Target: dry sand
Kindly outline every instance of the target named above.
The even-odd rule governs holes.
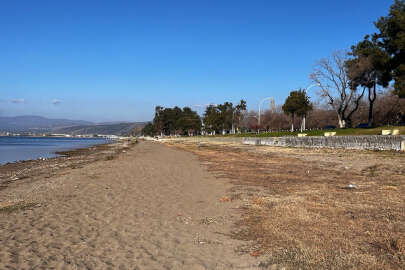
[[[46,176],[42,175],[36,176],[35,181],[29,177],[23,180],[10,182],[0,190],[0,227],[0,269],[257,269],[258,259],[247,254],[241,255],[234,251],[245,242],[234,240],[229,236],[234,222],[240,218],[237,203],[224,200],[230,185],[227,180],[217,178],[199,163],[196,156],[190,153],[147,142],[143,142],[112,158],[107,158],[83,165],[78,168],[70,167],[60,169],[54,174]]]

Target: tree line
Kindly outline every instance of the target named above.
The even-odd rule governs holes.
[[[205,110],[203,117],[201,118],[196,111],[191,110],[188,106],[182,109],[178,107],[170,108],[164,108],[158,105],[155,109],[155,115],[153,121],[145,126],[142,131],[142,134],[151,136],[156,135],[185,135],[210,134],[218,134],[231,131],[235,132],[239,131],[246,107],[246,101],[242,100],[235,107],[232,102],[226,102],[223,104],[213,105],[215,104],[208,105]]]
[[[377,124],[398,123],[405,122],[405,110],[401,101],[392,102],[394,94],[399,99],[405,99],[405,0],[396,0],[390,8],[389,14],[380,18],[374,23],[378,32],[367,35],[347,52],[335,52],[331,57],[322,59],[317,63],[310,75],[310,79],[320,88],[319,95],[322,101],[326,103],[326,110],[331,110],[335,112],[339,128],[354,127],[354,120],[361,118],[363,126],[373,127]],[[304,90],[300,89],[292,91],[281,108],[284,113],[290,116],[291,130],[294,130],[295,115],[301,119],[301,129],[305,129],[305,121],[309,112],[314,108]],[[386,122],[380,119],[376,124],[375,111],[377,96],[387,100],[378,104],[391,103],[397,112],[386,115]],[[384,89],[388,87],[393,81],[392,90],[383,94],[377,91],[378,87]],[[366,105],[368,108],[367,119],[363,119]],[[379,107],[380,112],[394,109]],[[315,115],[326,111],[317,108]],[[278,115],[273,112],[272,117],[274,118]],[[266,113],[268,119],[270,113]]]
[[[389,14],[380,18],[374,23],[378,31],[370,35],[366,35],[363,40],[352,46],[349,53],[339,52],[334,53],[331,57],[320,60],[309,77],[321,88],[320,95],[336,113],[338,118],[338,124],[340,128],[353,127],[353,117],[359,108],[362,101],[366,96],[368,104],[368,115],[367,124],[370,128],[375,125],[374,118],[374,105],[377,99],[377,86],[385,88],[393,81],[393,93],[400,98],[405,98],[405,0],[396,0],[390,8]]]
[[[153,121],[145,126],[142,131],[142,134],[151,136],[158,135],[195,135],[200,133],[201,129],[201,119],[197,112],[192,110],[188,107],[185,107],[182,109],[176,106],[173,108],[166,108],[159,106],[155,106],[155,115]]]
[[[223,104],[216,105],[212,105],[207,106],[203,116],[204,129],[204,133],[211,134],[217,134],[230,132],[231,133],[239,132],[244,115],[244,111],[246,111],[246,101],[242,100],[235,107],[232,102],[226,102]]]
[[[378,93],[379,97],[374,104],[374,126],[394,125],[405,124],[405,98],[399,98],[390,88]],[[256,117],[258,112],[254,111],[248,112],[243,125],[247,131],[254,131],[260,129],[266,131],[290,130],[292,125],[291,116],[284,113],[281,105],[272,110],[268,110],[263,113],[259,127]],[[307,112],[306,117],[306,129],[323,129],[338,128],[338,123],[336,115],[336,111],[327,104],[323,103],[313,103],[313,109]],[[357,110],[352,116],[352,125],[355,127],[367,127],[369,105],[367,99],[362,99]],[[301,126],[303,118],[299,117],[295,117],[293,122],[294,126]]]
[[[333,127],[346,128],[361,124],[368,127],[380,125],[405,123],[405,0],[397,0],[391,5],[388,16],[382,16],[374,23],[378,31],[366,36],[356,44],[352,46],[348,52],[335,52],[330,57],[319,60],[314,67],[310,77],[311,81],[319,87],[318,95],[321,103],[312,103],[304,88],[291,91],[283,105],[266,111],[260,116],[263,120],[258,122],[257,111],[246,111],[246,101],[242,100],[235,106],[229,101],[217,105],[213,104],[207,106],[202,117],[196,112],[187,107],[182,109],[177,107],[171,108],[156,107],[154,120],[141,131],[146,135],[185,135],[230,133],[265,130],[295,130],[294,126],[300,125],[301,130],[317,128]]]

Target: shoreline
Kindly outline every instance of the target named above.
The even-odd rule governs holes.
[[[77,138],[69,137],[71,138],[63,137],[49,137],[29,136],[1,136],[4,137],[16,137],[37,138],[52,138],[59,139],[57,138],[70,139],[84,139],[89,140],[93,139],[98,140],[104,139],[104,142],[94,144],[83,147],[82,146],[78,146],[70,148],[62,148],[58,150],[52,151],[47,152],[46,155],[52,155],[48,157],[41,157],[41,156],[33,158],[27,159],[23,159],[11,161],[7,161],[3,163],[0,163],[0,167],[10,164],[21,163],[32,161],[46,160],[54,158],[58,158],[63,156],[65,152],[68,152],[82,149],[86,148],[90,148],[99,145],[109,144],[113,143],[117,141],[116,139],[96,138]]]
[[[121,152],[129,148],[134,143],[130,141],[115,140],[110,142],[84,147],[61,151],[55,151],[56,157],[32,159],[30,160],[22,160],[14,162],[10,162],[0,165],[0,191],[6,188],[12,183],[24,180],[28,180],[33,178],[42,176],[49,177],[58,171],[67,168],[79,168],[86,164],[104,159],[109,160],[113,159]]]

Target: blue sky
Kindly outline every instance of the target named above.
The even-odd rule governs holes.
[[[269,96],[275,97],[277,103],[282,103],[290,90],[310,85],[309,75],[314,64],[321,58],[329,56],[335,50],[347,49],[367,34],[375,32],[373,22],[379,17],[387,14],[393,0],[326,0],[242,1],[235,0],[175,1],[84,1],[51,1],[0,1],[0,116],[23,115],[39,115],[54,118],[65,118],[95,121],[142,121],[152,119],[155,106],[189,106],[227,101],[238,102],[241,98],[246,99],[249,109],[256,109],[260,99]]]

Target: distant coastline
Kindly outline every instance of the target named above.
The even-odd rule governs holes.
[[[146,123],[144,122],[111,122],[95,123],[81,120],[59,119],[55,119],[38,116],[34,116],[0,117],[0,135],[11,135],[44,136],[52,136],[57,135],[69,137],[70,136],[88,137],[97,136],[128,136],[140,131]]]
[[[0,137],[20,137],[41,138],[85,138],[92,139],[90,138],[101,139],[99,138],[108,139],[118,139],[123,137],[121,136],[114,135],[94,134],[73,135],[69,134],[27,134],[11,133],[8,132],[4,133],[0,133]]]
[[[22,161],[52,158],[60,156],[59,152],[74,150],[76,149],[92,147],[97,145],[110,143],[112,140],[108,138],[103,138],[91,137],[85,138],[81,137],[45,136],[0,136],[0,165]]]

